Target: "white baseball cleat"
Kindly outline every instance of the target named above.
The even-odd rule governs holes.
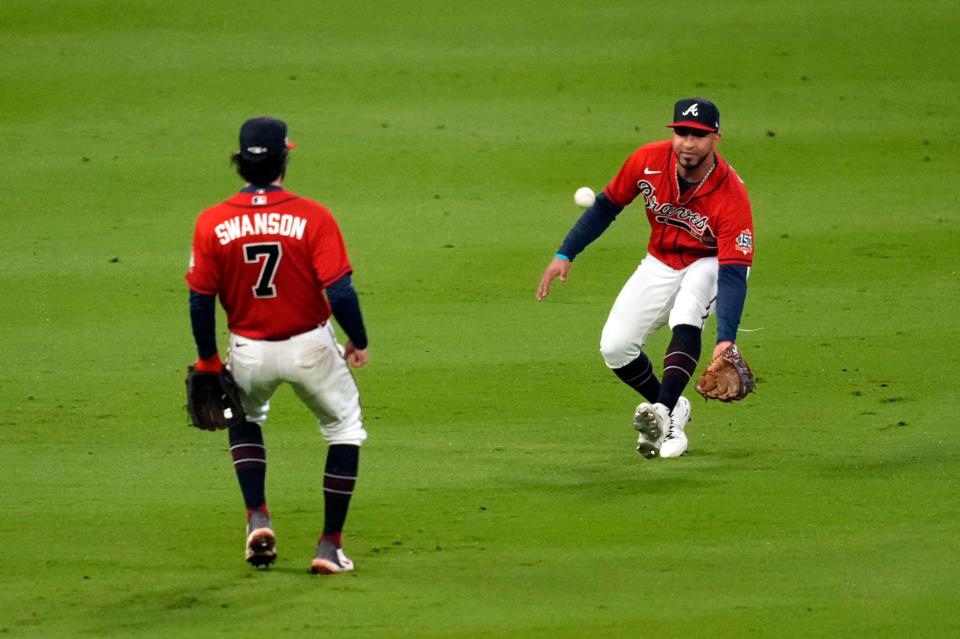
[[[348,558],[341,548],[337,548],[330,540],[323,539],[318,544],[317,556],[312,560],[310,569],[313,574],[336,574],[344,572],[352,571],[354,567],[353,561]]]
[[[639,433],[637,448],[638,452],[648,459],[653,459],[660,455],[661,446],[670,423],[669,411],[662,403],[642,403],[636,408],[633,425]]]
[[[275,561],[277,556],[276,547],[276,540],[269,517],[259,511],[254,511],[248,523],[245,556],[246,561],[256,568],[267,567]]]
[[[690,401],[681,395],[671,414],[669,425],[660,450],[660,456],[666,458],[673,458],[681,456],[688,449],[688,440],[684,430],[687,423],[690,419],[691,407]]]

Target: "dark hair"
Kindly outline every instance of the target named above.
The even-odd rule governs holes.
[[[246,157],[237,151],[231,155],[231,162],[236,168],[237,173],[248,182],[255,186],[267,186],[279,178],[284,176],[288,161],[288,154],[285,149],[282,155],[272,155],[268,154],[257,158]]]

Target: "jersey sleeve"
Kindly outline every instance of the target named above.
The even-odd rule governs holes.
[[[337,224],[331,213],[325,209],[320,210],[320,223],[314,237],[312,259],[319,283],[322,287],[326,287],[352,271],[343,237]]]
[[[215,295],[219,293],[221,284],[220,279],[221,269],[217,268],[216,259],[213,244],[215,237],[204,223],[203,215],[196,222],[188,271],[185,278],[191,290],[202,294]]]
[[[734,173],[731,178],[738,181],[737,187],[728,197],[718,222],[717,236],[718,260],[720,264],[739,264],[751,267],[754,255],[754,234],[752,212],[749,199],[739,177]]]
[[[640,192],[637,186],[637,177],[641,164],[640,157],[643,149],[639,149],[629,156],[617,174],[604,190],[608,199],[623,209],[634,200]]]

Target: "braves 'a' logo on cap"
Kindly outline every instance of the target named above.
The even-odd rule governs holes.
[[[736,250],[741,252],[745,255],[749,255],[753,250],[753,241],[752,232],[748,229],[743,229],[736,239]]]
[[[681,116],[691,115],[691,114],[695,117],[699,117],[698,108],[698,103],[694,103],[684,111],[682,112]]]

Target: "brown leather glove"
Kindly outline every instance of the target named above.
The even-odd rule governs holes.
[[[696,385],[696,390],[706,399],[715,399],[725,402],[741,400],[756,389],[756,380],[751,370],[744,360],[737,346],[733,344],[714,359],[703,373]]]

